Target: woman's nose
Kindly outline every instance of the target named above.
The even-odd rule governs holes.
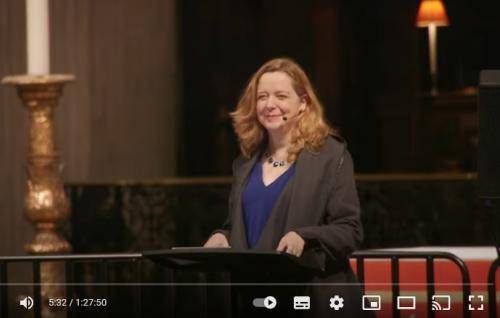
[[[277,108],[276,104],[276,100],[272,97],[268,97],[270,98],[267,98],[265,107],[268,108],[274,109],[276,106]]]

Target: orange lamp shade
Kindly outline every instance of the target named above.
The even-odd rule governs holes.
[[[445,8],[441,0],[423,0],[420,4],[417,16],[417,26],[421,27],[425,27],[431,24],[438,26],[445,26],[449,25],[449,21],[446,12]]]

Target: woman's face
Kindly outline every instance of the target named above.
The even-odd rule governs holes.
[[[293,123],[298,115],[306,108],[306,102],[305,98],[298,96],[292,84],[292,80],[288,74],[278,71],[265,73],[260,77],[257,88],[257,95],[256,108],[258,120],[265,129],[269,131],[273,131],[282,128],[289,123]]]

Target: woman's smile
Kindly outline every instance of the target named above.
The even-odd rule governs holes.
[[[272,119],[278,118],[284,116],[280,114],[276,114],[274,115],[265,115],[264,117],[267,119],[274,120]]]

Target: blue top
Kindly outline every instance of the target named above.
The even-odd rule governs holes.
[[[268,219],[282,191],[289,180],[293,175],[296,167],[293,165],[269,185],[265,187],[262,177],[262,164],[259,160],[253,168],[242,196],[242,205],[246,229],[246,235],[249,248],[255,247],[258,241]]]

